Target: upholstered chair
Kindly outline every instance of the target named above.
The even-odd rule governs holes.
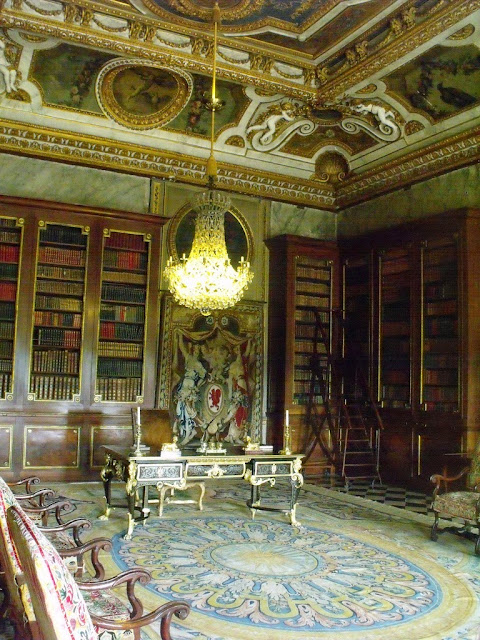
[[[480,439],[469,467],[465,467],[460,473],[453,477],[437,474],[431,476],[431,480],[435,485],[433,496],[432,508],[435,518],[431,531],[431,539],[436,541],[439,533],[450,528],[439,529],[439,519],[444,518],[462,521],[464,526],[460,531],[470,532],[475,529],[475,554],[480,555]],[[455,484],[459,485],[462,481],[466,487],[455,490]]]

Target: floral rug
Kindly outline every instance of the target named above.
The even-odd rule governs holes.
[[[444,533],[436,544],[429,540],[432,518],[309,485],[302,491],[297,512],[300,526],[291,526],[283,514],[263,511],[252,518],[245,504],[249,494],[248,486],[225,482],[212,484],[209,489],[202,513],[192,505],[167,505],[162,518],[151,515],[145,526],[135,526],[131,540],[125,540],[126,517],[124,509],[116,509],[108,524],[108,535],[113,535],[112,573],[135,566],[147,568],[153,576],[144,599],[151,608],[166,600],[185,599],[191,604],[191,612],[187,619],[172,625],[173,640],[400,640],[480,640],[480,559],[473,554],[474,543],[449,533]],[[288,488],[280,486],[268,491],[272,504],[281,501]],[[151,629],[146,633],[156,640],[160,637]]]

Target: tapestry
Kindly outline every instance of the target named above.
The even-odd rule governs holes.
[[[261,304],[241,302],[231,309],[206,316],[197,311],[175,304],[170,295],[165,298],[164,319],[164,333],[161,351],[158,398],[160,408],[169,409],[172,415],[173,433],[177,437],[179,446],[184,447],[189,443],[198,441],[212,447],[221,446],[225,443],[242,446],[247,435],[256,442],[260,438],[263,367],[263,313]]]

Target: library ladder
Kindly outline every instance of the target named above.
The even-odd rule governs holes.
[[[379,457],[380,435],[383,425],[361,365],[361,359],[356,352],[353,344],[348,342],[348,331],[340,311],[314,309],[315,320],[313,354],[311,360],[311,375],[306,418],[311,437],[307,449],[305,459],[309,459],[318,443],[329,465],[333,465],[344,481],[347,488],[353,480],[371,480],[372,486],[377,480],[381,482],[379,470]],[[330,332],[321,319],[326,312],[330,320]]]

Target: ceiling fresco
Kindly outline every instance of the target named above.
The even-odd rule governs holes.
[[[213,49],[212,0],[0,0],[0,150],[103,168],[115,168],[151,177],[195,184],[205,183],[205,166],[209,153],[211,117],[209,106],[214,55],[217,69],[217,94],[222,104],[215,118],[215,145],[219,187],[309,207],[335,210],[479,160],[480,151],[480,0],[247,0],[218,0],[221,13],[217,51]]]

